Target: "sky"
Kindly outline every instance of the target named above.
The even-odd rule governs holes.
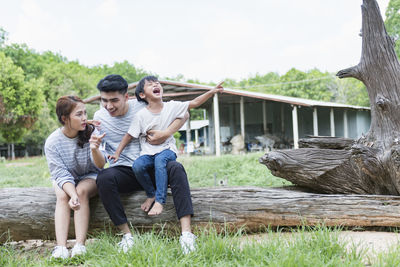
[[[203,82],[217,82],[226,78],[238,80],[259,74],[276,72],[281,75],[293,68],[305,71],[316,68],[322,71],[336,72],[342,69],[358,64],[361,54],[361,0],[200,0],[154,0],[150,1],[136,0],[0,0],[0,26],[9,33],[7,43],[24,43],[39,52],[50,50],[61,54],[69,60],[78,60],[82,65],[91,66],[105,64],[109,65],[126,60],[135,66],[150,72],[158,74],[161,78],[172,77],[182,74],[187,79],[198,79]],[[390,0],[378,0],[382,16]]]

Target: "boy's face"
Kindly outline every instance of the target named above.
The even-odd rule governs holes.
[[[144,92],[142,93],[140,93],[140,97],[148,101],[149,102],[153,101],[162,100],[163,90],[163,89],[159,81],[147,81],[146,79],[144,86]]]
[[[100,92],[102,106],[107,110],[112,117],[121,116],[126,114],[129,108],[128,100],[129,98],[128,93],[122,94],[118,92]]]

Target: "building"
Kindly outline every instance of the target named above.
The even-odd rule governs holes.
[[[282,146],[298,148],[298,140],[309,135],[316,136],[329,136],[357,138],[369,130],[370,122],[370,108],[343,104],[311,100],[299,98],[266,94],[225,88],[224,93],[216,95],[201,106],[208,114],[209,126],[200,127],[206,129],[202,135],[209,147],[210,152],[220,155],[223,143],[239,133],[244,137],[245,143],[257,142],[255,137],[266,134],[275,137],[280,140]],[[159,80],[164,89],[164,100],[188,101],[213,88],[209,86],[163,80]],[[128,86],[129,94],[133,96],[137,83],[133,83]],[[85,100],[87,102],[99,101],[99,96]],[[186,140],[192,140],[191,132],[187,127],[188,136]]]

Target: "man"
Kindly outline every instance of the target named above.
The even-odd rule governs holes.
[[[110,167],[101,171],[97,177],[97,185],[100,198],[113,223],[125,234],[118,246],[126,253],[134,244],[131,232],[128,225],[128,221],[122,204],[120,198],[120,193],[127,193],[143,189],[137,180],[131,167],[135,159],[139,157],[140,149],[138,139],[133,139],[126,147],[120,156],[117,162],[110,161]],[[108,75],[99,82],[97,87],[100,92],[102,108],[95,113],[94,119],[101,122],[100,133],[104,134],[105,150],[105,155],[113,155],[124,135],[126,134],[135,114],[146,105],[135,100],[129,100],[127,92],[128,85],[125,79],[119,75]],[[167,168],[168,176],[168,183],[171,188],[174,203],[177,215],[181,225],[182,234],[180,238],[180,243],[185,254],[195,249],[195,237],[191,232],[191,218],[193,211],[189,186],[186,173],[182,165],[176,161],[168,162]],[[176,119],[166,130],[162,131],[151,130],[147,134],[148,142],[152,144],[159,144],[163,142],[180,128],[188,118],[188,114],[184,119]],[[98,135],[91,138],[97,140],[97,150],[102,140]]]

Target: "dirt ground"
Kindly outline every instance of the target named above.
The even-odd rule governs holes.
[[[346,242],[348,249],[351,249],[355,244],[358,249],[365,249],[369,255],[375,254],[388,251],[390,247],[400,244],[400,234],[398,233],[389,232],[367,231],[341,231],[339,234],[339,238],[345,242]],[[250,238],[253,240],[263,240],[268,238],[268,234],[261,234],[259,235],[252,235],[245,238],[246,239]],[[289,238],[297,233],[284,233],[283,231],[282,235]]]

